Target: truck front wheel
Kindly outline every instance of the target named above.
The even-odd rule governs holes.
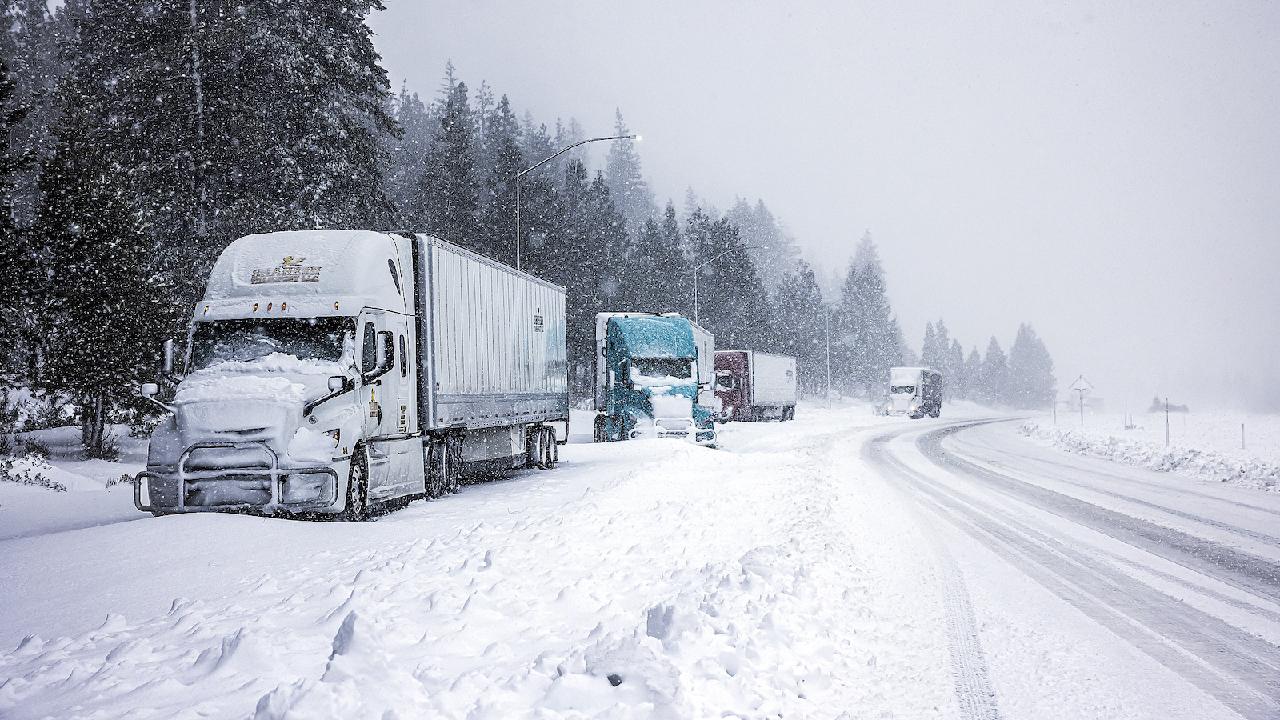
[[[367,458],[364,448],[360,446],[351,457],[349,477],[347,485],[345,506],[343,511],[337,516],[339,520],[351,522],[362,522],[367,520],[369,516],[368,499],[368,483]]]

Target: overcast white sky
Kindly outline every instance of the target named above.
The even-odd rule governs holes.
[[[735,195],[761,198],[786,222],[813,263],[843,268],[858,238],[868,228],[881,247],[893,306],[917,347],[926,320],[941,316],[967,349],[995,333],[1007,350],[1019,321],[1032,321],[1054,355],[1061,389],[1083,371],[1116,410],[1137,408],[1157,392],[1204,406],[1259,401],[1280,410],[1280,3],[1263,1],[922,3],[697,1],[671,2],[385,0],[389,8],[371,19],[392,82],[434,95],[447,58],[473,87],[483,79],[549,124],[558,116],[576,116],[589,134],[611,130],[615,106],[642,135],[645,170],[660,197],[682,198],[686,185],[724,209]]]

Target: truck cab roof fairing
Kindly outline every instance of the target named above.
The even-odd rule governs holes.
[[[223,315],[229,304],[238,307],[247,302],[261,300],[285,301],[296,308],[294,316],[344,314],[354,314],[365,306],[403,313],[410,312],[412,268],[403,267],[401,245],[410,241],[390,234],[360,230],[306,230],[253,234],[236,239],[221,254],[211,273],[202,305],[214,308],[213,315]],[[197,320],[201,315],[201,308],[197,308]]]
[[[610,318],[611,323],[626,349],[629,357],[646,358],[682,358],[695,359],[698,354],[688,320],[678,317],[630,315]]]

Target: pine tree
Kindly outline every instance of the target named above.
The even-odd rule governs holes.
[[[967,397],[968,389],[968,378],[965,372],[965,365],[963,351],[959,341],[953,338],[949,349],[946,355],[944,374],[944,396],[949,399],[958,399]]]
[[[841,358],[852,382],[852,389],[868,398],[879,396],[888,378],[888,369],[900,363],[900,331],[893,317],[887,296],[883,271],[875,245],[868,232],[860,241],[843,288],[839,315],[839,336],[842,347]]]
[[[37,249],[31,242],[30,232],[18,227],[15,218],[16,193],[22,175],[31,164],[33,153],[14,148],[9,142],[0,143],[0,382],[7,377],[21,377],[28,382],[34,380],[35,350],[42,334],[37,323],[31,296],[32,286],[43,279]],[[23,122],[29,110],[16,95],[16,89],[7,62],[0,56],[0,138],[9,138],[15,127]]]
[[[793,271],[784,275],[773,296],[774,315],[777,323],[778,351],[796,357],[800,391],[808,395],[820,395],[826,393],[826,341],[829,319],[829,310],[825,304],[813,269],[801,259]]]
[[[471,110],[468,103],[466,83],[452,80],[450,74],[438,127],[426,160],[426,167],[416,205],[416,225],[426,232],[467,248],[481,252],[477,219],[479,189],[476,181]]]
[[[63,107],[63,120],[58,129],[61,145],[40,176],[44,200],[40,211],[39,240],[48,253],[47,266],[58,270],[43,289],[46,354],[44,382],[51,388],[72,394],[79,401],[83,446],[90,457],[110,456],[112,442],[104,429],[110,412],[135,394],[138,382],[151,379],[158,368],[158,341],[175,320],[170,297],[173,289],[158,270],[157,261],[139,218],[122,187],[121,176],[95,149],[102,145],[94,133],[97,125],[82,111],[72,110],[75,100],[68,98]]]
[[[971,350],[964,363],[964,398],[973,401],[980,401],[982,397],[982,380],[981,375],[982,357],[975,346]]]
[[[400,133],[384,135],[384,160],[383,179],[388,199],[394,208],[397,225],[404,229],[414,230],[413,223],[416,212],[415,204],[427,165],[427,156],[439,118],[432,115],[417,93],[411,93],[403,87],[389,109],[400,129]]]
[[[734,204],[726,214],[726,218],[738,228],[740,237],[749,250],[767,290],[773,291],[786,273],[794,271],[799,258],[799,250],[790,236],[761,200],[752,205],[742,198],[737,198]]]
[[[718,347],[733,347],[769,351],[775,342],[767,295],[751,258],[738,235],[736,227],[726,219],[713,217],[699,208],[687,219],[685,237],[690,250],[690,260],[697,274],[698,291],[695,312],[701,325],[714,333]]]
[[[1053,362],[1047,350],[1030,325],[1021,323],[1008,357],[1009,372],[1006,402],[1018,408],[1042,408],[1051,404],[1056,396],[1056,381],[1053,374]]]
[[[640,158],[633,140],[617,140],[611,142],[605,165],[605,177],[616,206],[630,227],[638,228],[655,214],[653,196],[642,174]],[[615,136],[625,136],[631,134],[619,109],[615,117]]]
[[[660,222],[649,218],[634,237],[627,253],[624,288],[627,308],[644,311],[690,313],[691,303],[690,285],[691,281],[683,251],[683,240],[674,205],[669,201]]]
[[[1008,383],[1008,366],[1005,354],[994,335],[990,340],[986,353],[979,370],[979,380],[977,389],[977,400],[987,404],[1003,404],[1007,403]]]
[[[923,366],[938,369],[940,365],[941,351],[938,341],[934,325],[930,320],[926,324],[920,360]]]
[[[518,122],[511,108],[507,96],[503,95],[486,121],[486,142],[489,148],[492,165],[484,175],[481,218],[482,233],[477,245],[483,254],[513,266],[517,264],[515,238],[516,175],[525,169],[526,162],[521,151]],[[529,227],[521,222],[521,253],[529,244]],[[535,228],[540,240],[546,233]]]

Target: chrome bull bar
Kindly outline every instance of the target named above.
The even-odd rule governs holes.
[[[281,468],[278,454],[263,441],[206,441],[192,444],[182,452],[172,475],[147,471],[140,472],[134,479],[134,505],[141,511],[163,510],[181,512],[271,508],[276,507],[329,505],[337,496],[338,475],[331,467],[321,466]],[[187,506],[188,481],[243,481],[255,479],[267,480],[270,497],[267,503],[250,502]],[[328,502],[319,502],[283,503],[283,486],[290,476],[323,474],[329,477],[331,491]],[[257,465],[221,467],[208,470],[189,470],[187,466],[193,454],[201,450],[220,450],[255,450],[263,454],[265,462]],[[154,503],[153,480],[176,483],[176,503],[171,506],[157,507]],[[142,501],[143,482],[147,483],[147,502]]]

